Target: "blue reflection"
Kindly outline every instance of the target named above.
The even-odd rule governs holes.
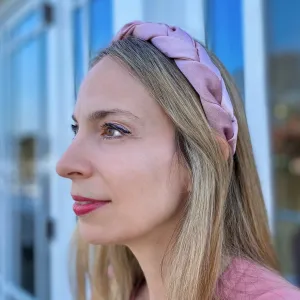
[[[281,0],[268,0],[267,5],[268,9],[266,10],[267,16],[267,20],[268,42],[269,51],[274,53],[283,52],[300,52],[300,40],[299,36],[300,30],[300,20],[299,16],[300,8],[300,1],[296,0],[293,0],[289,2]]]
[[[113,35],[112,22],[112,0],[92,0],[90,3],[90,30],[91,28],[90,37],[90,52],[93,57],[96,53],[100,50],[108,45]]]
[[[5,75],[5,70],[7,70],[4,54],[0,50],[0,108],[1,106],[0,113],[0,127],[2,128],[2,132],[5,132],[5,125],[7,125],[7,119],[6,121],[7,112],[6,114],[4,113],[7,109],[7,96],[6,98],[7,90],[7,78]],[[1,136],[0,139],[0,149],[2,145],[1,144]]]
[[[26,16],[19,22],[11,33],[11,37],[15,39],[18,39],[23,37],[29,34],[33,31],[40,27],[42,25],[43,19],[42,12],[39,10],[35,10],[31,12]]]
[[[75,9],[73,13],[73,31],[74,51],[74,55],[75,77],[75,92],[76,94],[79,88],[79,87],[84,75],[84,70],[83,43],[83,11],[81,7],[76,9]]]
[[[47,55],[45,45],[46,32],[43,32],[29,39],[25,39],[10,51],[8,55],[8,78],[9,91],[7,99],[8,105],[6,112],[9,118],[7,137],[8,142],[1,157],[8,157],[8,163],[12,170],[7,179],[13,186],[7,188],[7,194],[3,201],[12,203],[7,207],[19,222],[12,222],[12,234],[16,236],[12,241],[15,252],[16,262],[8,262],[12,267],[12,282],[19,290],[31,295],[36,295],[35,277],[40,275],[35,272],[36,258],[35,247],[32,234],[36,229],[34,225],[34,204],[39,200],[39,205],[45,200],[41,197],[36,198],[36,194],[31,187],[40,192],[42,188],[36,177],[37,159],[41,155],[40,146],[45,141],[42,139],[36,140],[40,136],[45,138],[45,128],[47,120],[45,116],[46,110],[46,84],[45,64]],[[20,38],[33,32],[38,25],[32,12],[32,18],[24,18],[23,22],[19,23],[14,31],[15,37]]]
[[[43,93],[45,88],[44,65],[44,39],[43,34],[31,40],[27,41],[14,51],[12,57],[12,99],[11,103],[14,110],[13,127],[12,129],[14,134],[32,134],[44,130],[41,125],[44,120],[43,109],[45,102],[44,94]]]
[[[207,45],[217,56],[227,68],[234,78],[241,92],[243,93],[243,87],[244,83],[243,76],[243,68],[244,64],[242,34],[242,0],[206,0],[207,10],[206,14],[207,18]]]

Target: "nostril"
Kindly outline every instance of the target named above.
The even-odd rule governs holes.
[[[73,171],[68,173],[68,177],[75,176],[82,176],[84,175],[80,172]]]

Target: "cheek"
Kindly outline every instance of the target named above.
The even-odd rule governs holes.
[[[140,230],[148,230],[170,219],[175,213],[182,198],[184,183],[182,172],[176,160],[175,149],[170,142],[171,146],[144,148],[143,152],[139,146],[137,151],[131,148],[128,152],[124,146],[122,153],[117,153],[118,150],[110,152],[103,157],[102,164],[99,169],[111,194],[113,201],[114,211],[121,221],[127,225]]]

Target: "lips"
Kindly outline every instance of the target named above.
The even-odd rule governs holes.
[[[89,213],[106,205],[112,201],[106,200],[98,200],[84,197],[80,196],[72,195],[72,199],[73,198],[75,202],[73,205],[73,210],[76,215],[79,216],[85,215]]]

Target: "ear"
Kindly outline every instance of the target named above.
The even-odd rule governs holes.
[[[218,135],[216,137],[218,142],[220,146],[225,160],[228,160],[229,156],[231,151],[230,152],[230,147],[227,141],[222,137]]]

